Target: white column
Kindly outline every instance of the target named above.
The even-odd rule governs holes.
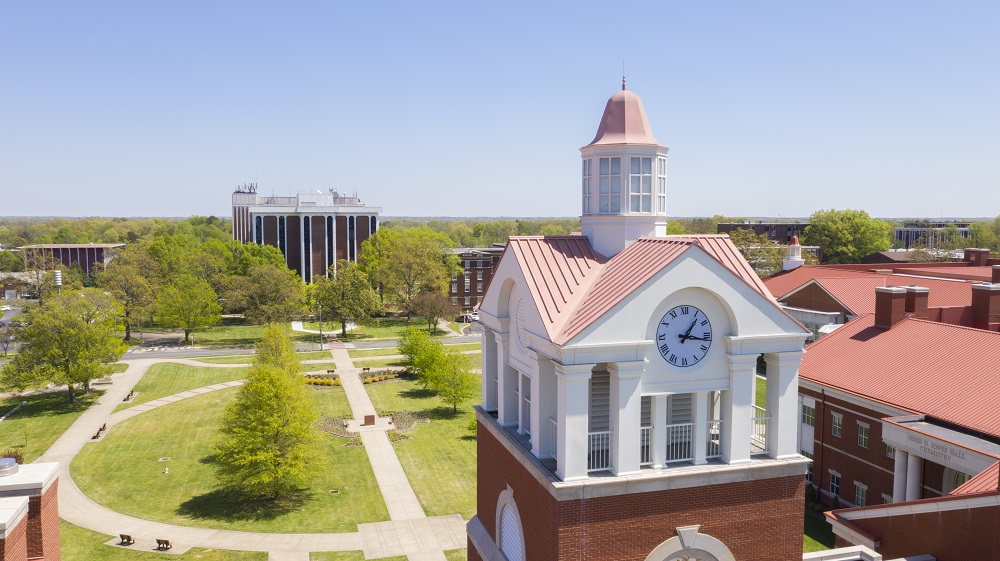
[[[333,241],[333,264],[334,276],[337,272],[337,247],[338,249],[337,240],[337,216],[335,213],[333,216],[332,226],[333,234],[332,233]]]
[[[668,395],[657,395],[652,398],[651,408],[652,432],[651,438],[653,449],[652,459],[654,468],[662,468],[665,464],[667,455],[665,427],[666,427],[666,416],[668,400]]]
[[[531,435],[532,453],[538,458],[545,458],[552,457],[556,448],[556,435],[552,428],[552,419],[557,419],[557,381],[553,363],[550,359],[543,356],[537,356],[538,374],[532,378],[531,394],[532,398],[531,425]]]
[[[906,488],[905,497],[905,501],[917,500],[921,498],[922,478],[922,458],[913,454],[909,454],[907,460]]]
[[[495,332],[489,328],[484,326],[484,332],[482,336],[483,343],[481,357],[482,363],[482,378],[481,382],[482,396],[482,400],[481,405],[484,410],[490,412],[497,411],[497,370],[498,366],[497,355],[498,348],[495,337]]]
[[[307,220],[307,217],[301,215],[299,216],[300,226],[300,253],[301,257],[300,264],[300,276],[304,282],[309,282],[309,280],[306,276],[306,263],[305,261],[307,253],[306,246],[307,246],[306,237],[306,229],[305,225]],[[286,239],[287,237],[287,219],[286,221]]]
[[[525,426],[524,420],[525,394],[526,386],[530,385],[530,379],[526,384],[526,376],[522,373],[516,370],[517,382],[517,420],[518,434],[526,434],[531,427]]]
[[[897,448],[894,453],[893,502],[902,502],[906,500],[907,475],[908,453]]]
[[[497,348],[498,422],[503,426],[515,425],[517,421],[517,398],[516,391],[519,373],[507,363],[509,339],[509,333],[494,333]]]
[[[707,463],[706,455],[707,457],[708,428],[707,426],[709,414],[709,392],[692,393],[692,408],[693,430],[692,435],[693,457],[693,463],[697,465]]]
[[[766,365],[766,404],[767,414],[770,418],[766,436],[771,457],[778,459],[790,458],[798,455],[799,451],[798,433],[799,419],[798,396],[798,368],[804,353],[800,351],[775,353],[765,353],[764,358]]]
[[[752,428],[752,406],[754,402],[755,374],[757,355],[727,355],[730,369],[730,388],[722,392],[722,413],[721,444],[723,461],[731,464],[750,461],[750,451]]]
[[[555,363],[554,367],[557,378],[557,420],[558,424],[556,453],[557,463],[556,475],[563,481],[583,479],[587,477],[587,458],[589,442],[588,436],[589,428],[589,382],[594,364],[566,365]]]
[[[646,366],[644,361],[609,363],[610,385],[610,412],[612,459],[612,470],[615,475],[627,475],[639,472],[641,456],[641,396],[640,392],[641,378]]]

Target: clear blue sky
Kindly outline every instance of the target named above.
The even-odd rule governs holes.
[[[618,89],[624,59],[630,88],[641,96],[657,139],[670,147],[669,215],[806,216],[820,208],[862,208],[877,216],[994,216],[1000,213],[1000,13],[999,2],[860,1],[583,3],[513,2],[38,2],[7,0],[0,10],[0,215],[185,216],[195,214],[228,215],[232,186],[256,180],[265,194],[332,188],[357,194],[389,216],[578,216],[579,148],[592,139],[607,98]]]

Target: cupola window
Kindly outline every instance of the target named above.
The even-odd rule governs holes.
[[[592,159],[584,159],[582,162],[582,210],[583,214],[591,214],[592,212],[591,206],[592,188]]]
[[[621,173],[621,158],[616,157],[612,158],[599,158],[599,213],[620,213]]]
[[[661,157],[657,159],[657,214],[666,214],[666,171],[667,163],[666,158]]]
[[[632,157],[630,159],[629,190],[630,200],[629,211],[635,213],[652,213],[652,158],[646,157]]]

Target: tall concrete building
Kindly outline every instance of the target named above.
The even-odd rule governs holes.
[[[309,282],[315,277],[334,273],[337,260],[358,261],[361,243],[378,230],[381,208],[365,206],[358,197],[341,194],[331,189],[327,192],[301,193],[294,196],[265,196],[257,194],[257,184],[247,184],[236,188],[232,196],[233,238],[244,243],[252,242],[277,247],[282,253],[289,268],[297,271],[304,281]]]

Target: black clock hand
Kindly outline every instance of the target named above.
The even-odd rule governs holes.
[[[704,341],[709,340],[701,337],[692,336],[688,336],[685,338],[690,339]]]
[[[684,343],[687,339],[691,339],[692,338],[690,334],[697,322],[696,318],[692,323],[691,325],[684,335],[680,336],[681,342],[682,343]]]

